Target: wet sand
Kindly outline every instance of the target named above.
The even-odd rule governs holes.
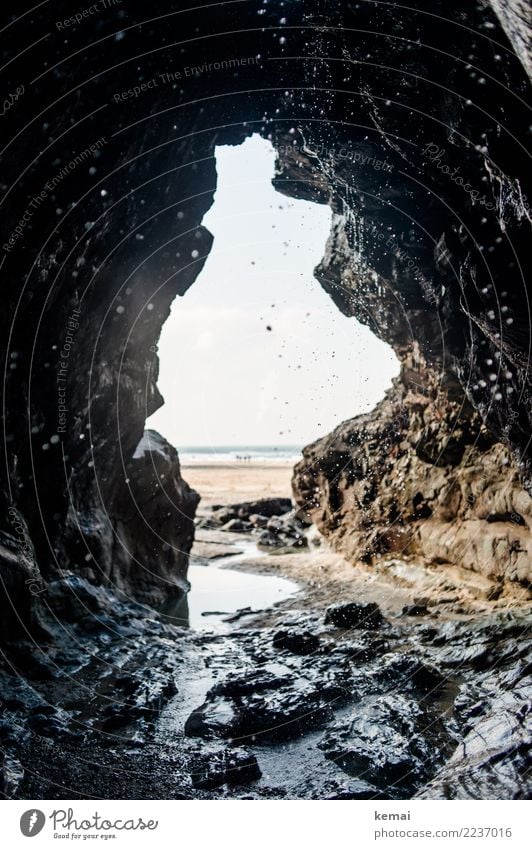
[[[368,567],[361,563],[350,563],[329,548],[322,537],[319,549],[313,546],[296,553],[261,552],[259,558],[248,550],[245,560],[231,564],[231,568],[248,573],[281,577],[294,581],[305,589],[302,594],[279,605],[279,613],[294,606],[306,609],[323,608],[330,604],[355,598],[378,602],[388,616],[397,616],[404,606],[421,600],[429,603],[433,614],[446,616],[463,615],[522,606],[522,593],[504,594],[497,602],[490,601],[491,581],[456,567],[437,567],[409,558],[385,558],[376,566]],[[293,465],[289,460],[269,463],[203,463],[183,465],[183,477],[203,496],[198,511],[199,518],[206,515],[213,504],[223,505],[267,497],[291,497],[291,480]],[[197,528],[192,555],[204,561],[223,560],[255,546],[256,536]],[[266,618],[271,618],[273,610],[269,610]]]
[[[293,465],[290,461],[265,463],[236,463],[182,464],[182,472],[184,479],[201,494],[200,510],[215,504],[223,505],[271,497],[291,497],[291,481]]]

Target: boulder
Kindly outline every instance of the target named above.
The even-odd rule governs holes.
[[[326,757],[332,760],[350,775],[366,780],[397,797],[404,793],[413,791],[436,770],[439,757],[439,751],[435,741],[436,733],[430,718],[415,700],[399,695],[388,695],[369,698],[356,705],[350,717],[338,721],[333,728],[326,733],[320,745]]]
[[[274,648],[288,651],[297,655],[303,655],[312,654],[318,650],[321,644],[318,636],[308,631],[289,631],[283,629],[275,633],[272,640]]]
[[[331,624],[338,628],[360,628],[368,630],[374,630],[382,626],[384,620],[379,607],[376,603],[370,602],[365,603],[359,602],[353,602],[345,604],[332,606],[328,609],[324,620],[326,625]]]
[[[326,681],[320,678],[312,679],[300,676],[297,687],[293,687],[293,672],[288,667],[285,674],[276,668],[271,670],[265,669],[240,677],[229,678],[212,688],[208,693],[204,703],[190,715],[185,724],[185,734],[190,737],[218,738],[258,744],[274,743],[302,736],[332,719],[331,702],[345,696],[345,689],[339,681]]]
[[[280,516],[289,512],[292,508],[292,501],[288,498],[266,498],[253,501],[213,507],[211,516],[213,520],[222,525],[233,519],[239,519],[250,521],[252,516],[258,516],[263,517],[267,520],[275,516]]]

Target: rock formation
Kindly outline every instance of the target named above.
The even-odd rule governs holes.
[[[504,581],[525,581],[530,521],[530,429],[529,320],[523,264],[529,240],[530,213],[524,184],[527,76],[491,7],[439,0],[402,7],[389,4],[326,2],[202,4],[191,10],[171,9],[163,1],[152,4],[148,23],[144,3],[128,3],[71,24],[71,3],[55,3],[53,34],[27,53],[27,34],[51,31],[43,6],[12,26],[5,90],[25,89],[2,116],[7,140],[3,153],[2,204],[4,208],[2,341],[5,404],[0,565],[4,637],[18,629],[38,633],[43,586],[73,572],[88,584],[103,584],[149,604],[184,587],[196,497],[181,480],[176,454],[156,436],[157,449],[139,452],[146,417],[162,403],[157,388],[157,340],[172,302],[193,284],[209,252],[212,236],[200,225],[216,188],[215,145],[238,144],[254,131],[271,140],[278,152],[276,187],[286,194],[332,205],[333,231],[317,276],[341,310],[362,320],[393,346],[403,365],[399,382],[375,412],[346,425],[308,449],[295,478],[296,495],[334,544],[355,560],[391,551],[420,554],[437,564],[461,557],[461,564]],[[498,14],[515,23],[520,4],[492,3]],[[57,64],[50,61],[51,44],[57,45]]]
[[[524,487],[506,446],[495,440],[468,403],[414,384],[410,388],[400,379],[374,411],[340,425],[333,433],[304,449],[304,459],[295,468],[293,483],[298,503],[329,541],[352,562],[380,563],[395,557],[474,570],[493,582],[493,598],[505,590],[526,591],[530,584],[532,563],[532,500]]]

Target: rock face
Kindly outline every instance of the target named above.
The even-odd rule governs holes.
[[[2,174],[13,174],[13,183],[2,182],[4,233],[2,244],[3,307],[0,329],[5,362],[5,421],[1,500],[21,520],[22,534],[5,525],[0,529],[1,604],[8,632],[36,628],[40,598],[29,590],[70,571],[153,604],[183,588],[195,497],[180,479],[176,456],[168,446],[135,456],[148,417],[162,402],[157,386],[157,340],[172,303],[195,282],[213,241],[201,223],[216,191],[215,146],[238,144],[255,131],[271,141],[278,154],[275,185],[282,193],[331,205],[334,225],[318,278],[342,311],[356,316],[392,345],[403,365],[400,383],[372,415],[346,425],[308,450],[295,478],[295,493],[334,545],[355,558],[401,547],[436,561],[450,559],[452,526],[465,543],[461,563],[506,580],[524,581],[529,505],[520,486],[530,487],[530,418],[529,329],[523,263],[529,243],[525,135],[530,120],[524,104],[528,79],[491,6],[444,0],[409,5],[327,2],[250,2],[221,7],[208,2],[170,12],[164,0],[155,0],[147,23],[143,4],[116,4],[63,33],[41,5],[11,27],[5,91],[25,90],[3,115]],[[492,3],[513,38],[523,30],[519,2]],[[61,0],[53,6],[58,22],[71,17],[71,3]],[[480,466],[489,475],[476,492],[472,481]],[[35,33],[35,47],[27,51],[27,28]]]
[[[491,5],[499,18],[517,54],[520,58],[529,75],[532,75],[532,58],[530,52],[532,29],[529,5],[526,0],[492,0]]]
[[[293,483],[297,501],[337,550],[353,561],[376,563],[387,556],[424,558],[428,563],[454,565],[478,572],[503,588],[508,581],[527,587],[532,577],[532,500],[523,485],[506,447],[493,439],[469,405],[421,392],[417,387],[408,388],[400,380],[373,412],[340,425],[333,433],[304,450],[304,458],[295,469]]]
[[[384,788],[393,787],[412,791],[439,759],[436,744],[431,744],[430,737],[438,738],[438,729],[433,727],[430,735],[425,732],[431,725],[430,718],[415,701],[400,695],[394,695],[367,699],[357,705],[352,717],[341,721],[326,734],[321,746],[327,757],[333,760],[347,772]]]
[[[104,505],[84,498],[81,505],[70,504],[60,548],[65,567],[95,583],[101,584],[145,603],[156,606],[188,590],[187,573],[189,553],[194,537],[194,515],[200,496],[182,480],[177,451],[155,431],[147,430],[129,460],[123,459],[115,473],[115,488],[110,494],[112,513]],[[80,535],[80,514],[84,518]]]
[[[147,430],[126,467],[129,496],[124,500],[116,499],[116,535],[118,543],[110,569],[109,580],[117,587],[125,590],[128,586],[133,587],[134,596],[145,603],[158,605],[167,599],[183,593],[188,589],[187,574],[189,554],[194,537],[194,515],[200,496],[182,479],[177,451],[155,431]]]

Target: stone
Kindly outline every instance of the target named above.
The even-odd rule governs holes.
[[[103,726],[104,730],[113,730],[137,722],[140,718],[153,723],[170,699],[177,694],[177,688],[171,672],[158,669],[150,670],[138,670],[133,674],[126,673],[115,679],[113,690],[116,702],[107,706],[102,713],[104,719]]]
[[[232,519],[222,526],[222,530],[237,533],[248,533],[254,528],[250,522],[235,518],[236,519]]]
[[[487,691],[483,696],[488,698],[481,707],[468,711],[468,732],[449,759],[419,794],[419,798],[444,799],[524,799],[529,797],[527,776],[530,766],[531,725],[530,720],[530,686],[528,681],[523,680],[510,692],[496,691],[495,698],[490,699]]]
[[[399,695],[386,696],[366,699],[355,706],[350,718],[339,720],[331,730],[327,731],[320,745],[327,758],[331,759],[351,776],[360,777],[393,795],[400,796],[403,791],[412,792],[436,767],[439,754],[432,734],[426,731],[431,728],[431,721],[415,701]]]
[[[53,716],[42,713],[38,713],[29,717],[26,723],[26,728],[33,733],[42,737],[74,743],[83,740],[83,733],[74,725],[69,723],[68,718],[63,716],[59,713]]]
[[[308,540],[304,533],[305,527],[299,521],[295,520],[292,514],[278,516],[272,517],[267,521],[265,529],[260,534],[258,540],[258,545],[269,548],[282,549],[299,549],[308,548]]]
[[[313,654],[320,648],[321,642],[318,636],[308,631],[280,630],[274,634],[272,641],[274,648],[291,652],[298,655],[302,655]]]
[[[111,613],[112,607],[112,599],[106,591],[75,575],[70,575],[49,583],[46,590],[46,599],[53,612],[66,621],[74,622],[84,618],[99,614]]]
[[[225,784],[232,786],[248,785],[259,779],[262,774],[255,755],[243,749],[229,749],[219,752],[215,752],[211,754],[202,755],[194,761],[190,769],[190,775],[193,787],[197,789],[208,790],[215,789]]]
[[[262,515],[258,514],[252,514],[248,517],[250,522],[254,528],[258,528],[265,529],[268,523],[268,518]]]
[[[240,678],[232,678],[218,684],[209,691],[204,703],[190,715],[185,724],[185,734],[190,737],[231,739],[247,745],[252,742],[259,745],[296,738],[304,735],[332,718],[330,701],[346,694],[341,686],[321,687],[304,678],[300,678],[296,690],[291,685],[291,675],[289,671],[284,675],[263,670]]]
[[[266,530],[259,535],[257,542],[258,546],[269,548],[278,548],[283,546],[278,536],[270,531]]]
[[[384,794],[375,786],[361,779],[352,779],[342,783],[338,782],[337,787],[329,792],[325,798],[331,800],[357,800],[384,799],[389,798]]]
[[[333,606],[328,609],[324,620],[325,624],[333,625],[338,628],[359,628],[369,630],[374,630],[379,628],[385,623],[379,607],[376,603],[370,602],[365,603],[359,602],[352,602],[350,603]]]
[[[19,761],[13,756],[7,754],[0,749],[0,794],[4,799],[15,798],[19,786],[24,776],[24,771]]]
[[[402,616],[424,616],[428,614],[428,608],[426,604],[412,604],[402,607]]]
[[[250,521],[252,516],[260,516],[267,521],[273,517],[280,516],[291,510],[292,506],[291,500],[286,498],[265,498],[254,501],[244,502],[223,506],[212,507],[211,518],[219,524],[223,525],[234,519],[238,519]]]

